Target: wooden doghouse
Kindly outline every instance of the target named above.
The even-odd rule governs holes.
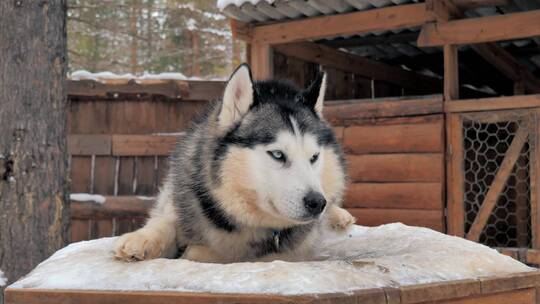
[[[318,70],[328,72],[327,117],[337,127],[348,155],[351,182],[345,203],[361,224],[379,224],[396,221],[429,227],[486,244],[529,263],[540,263],[540,242],[538,172],[538,147],[540,103],[540,91],[540,5],[535,1],[476,1],[464,0],[388,1],[340,0],[322,1],[278,0],[269,5],[266,1],[232,2],[222,9],[230,18],[234,36],[247,42],[253,73],[257,79],[276,77],[292,78],[301,85],[306,85]]]

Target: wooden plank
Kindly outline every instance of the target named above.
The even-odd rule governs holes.
[[[446,159],[446,181],[447,189],[446,193],[447,197],[447,206],[448,214],[446,219],[447,223],[448,233],[452,235],[463,237],[465,236],[464,227],[465,212],[464,211],[464,183],[463,160],[463,134],[461,116],[455,115],[447,115],[446,134],[448,141]]]
[[[540,160],[539,156],[540,144],[540,125],[539,121],[540,117],[540,109],[536,109],[532,115],[532,121],[530,122],[531,133],[529,139],[529,145],[530,149],[529,158],[529,168],[530,206],[531,218],[530,216],[531,224],[531,246],[535,249],[540,249],[540,189],[539,185],[540,181]]]
[[[398,125],[423,124],[428,124],[437,122],[443,119],[443,114],[433,114],[431,115],[410,116],[402,117],[393,117],[371,118],[361,118],[349,120],[337,121],[343,125],[336,124],[332,125],[347,127],[358,126],[375,126]]]
[[[163,95],[172,98],[180,99],[187,94],[187,81],[167,80],[158,80],[146,81],[142,84],[142,80],[136,81],[132,79],[101,79],[100,81],[90,80],[67,80],[67,87],[68,95],[77,96],[108,97],[108,95],[121,94],[150,94]]]
[[[514,137],[510,146],[507,151],[505,156],[487,192],[475,219],[467,235],[467,239],[475,241],[478,241],[479,237],[485,226],[496,204],[498,198],[505,185],[508,178],[513,169],[523,147],[526,142],[529,135],[529,130],[523,124]]]
[[[443,168],[443,158],[442,154],[436,153],[428,153],[424,154],[384,154],[362,155],[351,155],[347,156],[349,167],[349,174],[351,181],[362,182],[442,182]]]
[[[95,158],[94,179],[94,193],[98,193],[104,195],[114,195],[115,171],[115,158],[111,156],[98,156]]]
[[[119,157],[120,163],[119,167],[118,188],[118,195],[129,195],[133,194],[133,180],[135,176],[134,159],[133,157]]]
[[[490,277],[480,278],[481,288],[483,294],[487,294],[496,293],[515,290],[517,289],[532,288],[540,285],[540,276],[538,272],[527,272],[523,273],[497,277]]]
[[[391,303],[409,304],[420,303],[486,304],[501,303],[533,304],[535,299],[535,288],[525,288],[494,293],[485,292],[481,293],[481,280],[460,280],[445,282],[413,285],[395,288],[378,288],[358,290],[346,293],[315,294],[297,295],[254,294],[215,293],[162,291],[124,291],[84,290],[22,289],[6,288],[6,304],[34,303],[39,304],[66,303],[130,303],[134,304],[143,303],[192,303],[196,304],[219,303],[360,303],[370,304]],[[504,283],[513,278],[521,282],[523,277],[539,276],[537,271],[532,274],[520,273],[508,276],[490,278],[495,282],[499,280]],[[515,286],[526,286],[531,285],[528,283]]]
[[[528,263],[529,264],[540,265],[540,250],[536,249],[528,249],[525,254],[525,257],[524,262]]]
[[[87,156],[71,156],[70,171],[71,191],[75,193],[90,193],[91,175],[91,158]]]
[[[480,281],[472,279],[466,280],[459,280],[448,282],[404,286],[399,288],[401,293],[401,303],[404,304],[425,302],[427,300],[434,302],[442,300],[469,297],[479,295],[481,294],[481,286]]]
[[[255,80],[265,80],[271,78],[273,75],[273,51],[271,46],[267,43],[255,43],[251,45],[251,67],[252,75]]]
[[[112,135],[112,154],[115,156],[145,156],[168,155],[172,152],[177,140],[177,136],[162,136],[140,135]]]
[[[411,209],[443,210],[442,191],[442,183],[352,183],[347,188],[345,198],[344,206],[348,208],[388,208]]]
[[[90,219],[95,220],[130,217],[146,217],[148,210],[153,206],[154,200],[143,199],[136,196],[105,196],[106,200],[102,205],[94,202],[89,202],[71,201],[71,219],[80,219],[85,220]]]
[[[145,196],[151,196],[155,195],[156,174],[155,165],[155,157],[138,157],[137,184],[137,190],[135,194]]]
[[[426,11],[424,4],[417,4],[401,5],[356,12],[310,18],[272,24],[256,26],[252,28],[252,43],[264,43],[275,44],[306,40],[311,40],[344,35],[357,35],[357,34],[420,26],[435,19],[434,15]]]
[[[540,10],[533,10],[531,11],[514,13],[510,14],[492,16],[473,18],[451,21],[444,23],[431,23],[424,25],[417,41],[418,47],[430,47],[448,45],[470,44],[533,37],[540,36]]]
[[[328,121],[334,124],[342,124],[349,120],[369,118],[400,117],[421,115],[438,113],[442,113],[443,108],[441,96],[433,96],[425,99],[403,99],[371,101],[366,100],[343,102],[326,101],[327,106],[324,109],[324,115]]]
[[[481,111],[499,110],[510,109],[531,108],[540,107],[540,93],[535,95],[527,95],[503,97],[487,98],[464,100],[459,100],[444,104],[444,113],[470,112]]]
[[[358,126],[347,127],[344,131],[344,139],[343,148],[349,153],[359,154],[374,153],[390,153],[413,152],[443,152],[443,144],[442,140],[443,132],[443,121],[440,120],[435,122],[418,124]]]
[[[87,156],[92,155],[111,155],[111,135],[85,135],[73,134],[68,136],[67,140],[68,146],[68,154],[73,155],[83,155]]]
[[[243,304],[252,303],[264,304],[279,303],[331,303],[340,304],[353,303],[374,304],[387,303],[384,290],[379,288],[359,290],[348,293],[293,295],[261,294],[241,294],[197,292],[151,291],[106,291],[84,290],[20,289],[7,288],[6,293],[6,304],[20,304],[24,303],[43,304],[54,304],[58,303],[71,304],[117,303],[148,304],[188,303],[192,304],[229,303]]]
[[[407,225],[425,227],[433,229],[437,231],[444,232],[443,218],[443,214],[442,210],[427,210],[405,209],[368,208],[346,208],[357,220],[357,224],[368,226],[377,226],[390,223],[400,222]]]
[[[531,288],[513,291],[495,294],[481,295],[467,298],[447,300],[438,302],[436,303],[445,304],[506,304],[510,303],[515,304],[536,304],[536,290]]]
[[[113,228],[112,219],[102,219],[104,220],[100,220],[96,221],[97,225],[97,238],[109,237],[113,236],[113,232],[112,230]]]
[[[442,82],[438,79],[402,69],[398,67],[392,66],[356,55],[343,52],[327,46],[310,42],[295,42],[297,43],[282,44],[273,46],[275,50],[288,56],[305,60],[344,71],[348,71],[371,79],[381,80],[407,88],[424,89],[434,92],[442,88]]]
[[[443,49],[444,57],[444,95],[445,101],[447,101],[459,99],[459,76],[458,53],[458,48],[454,45],[444,45]]]
[[[71,228],[71,238],[70,242],[75,242],[84,241],[89,239],[89,220],[71,219],[70,230]]]

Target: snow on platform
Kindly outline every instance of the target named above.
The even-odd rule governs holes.
[[[96,290],[166,290],[203,292],[297,294],[343,292],[378,287],[390,287],[462,279],[471,279],[480,277],[530,271],[534,269],[485,246],[459,238],[442,234],[426,228],[411,227],[396,223],[372,228],[356,226],[346,235],[324,235],[319,254],[325,261],[299,262],[286,262],[282,261],[226,264],[212,264],[198,263],[180,259],[176,260],[161,259],[132,263],[121,262],[113,258],[112,249],[116,238],[107,238],[73,244],[57,252],[50,258],[42,263],[26,277],[11,285],[12,288],[71,289]]]

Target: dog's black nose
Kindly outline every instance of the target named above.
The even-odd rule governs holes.
[[[324,209],[326,205],[326,200],[322,194],[318,192],[313,191],[309,191],[303,199],[305,207],[309,214],[313,216],[319,215]]]

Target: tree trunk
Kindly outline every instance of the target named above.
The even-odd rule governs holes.
[[[137,19],[138,21],[138,10],[139,2],[134,0],[131,4],[130,17],[130,32],[131,36],[130,53],[130,57],[131,73],[136,74],[138,70],[138,42],[136,37],[138,34]]]
[[[0,204],[0,268],[11,283],[26,273],[54,252],[68,243],[69,208],[68,199],[66,133],[67,104],[64,86],[66,67],[66,0],[42,1],[15,1],[0,1]],[[0,290],[0,303],[4,301]]]

